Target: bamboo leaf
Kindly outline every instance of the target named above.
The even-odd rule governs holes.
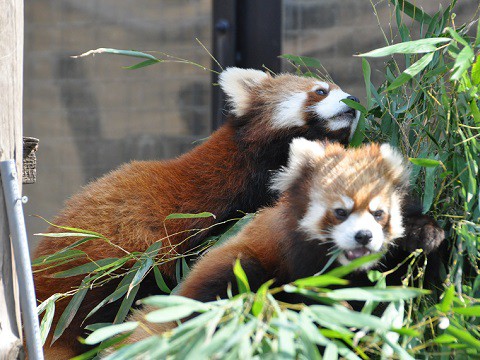
[[[424,23],[428,25],[429,24],[430,24],[432,20],[431,16],[426,13],[422,10],[411,3],[405,0],[398,0],[398,5],[396,5],[396,0],[390,0],[390,2],[407,15],[418,22],[422,24]]]
[[[137,322],[124,322],[126,323],[112,325],[101,328],[95,331],[91,334],[85,339],[85,343],[89,345],[94,345],[121,333],[131,331],[138,327],[139,323]]]
[[[131,66],[126,66],[121,68],[128,70],[133,70],[141,68],[155,64],[164,61],[157,59],[149,59]]]
[[[341,278],[329,275],[321,275],[317,276],[314,276],[296,280],[293,284],[300,287],[321,287],[319,288],[327,287],[333,285],[345,285],[349,283],[349,281]]]
[[[149,322],[158,323],[164,323],[172,321],[179,320],[183,319],[193,314],[194,312],[203,311],[205,308],[201,306],[195,307],[190,304],[184,305],[173,306],[166,308],[155,310],[147,314],[145,317]]]
[[[309,67],[318,69],[322,68],[321,62],[318,59],[310,57],[293,55],[289,54],[279,55],[280,58],[286,59],[290,61],[296,65],[301,66]]]
[[[77,312],[88,290],[87,284],[90,278],[88,275],[82,281],[77,292],[75,294],[70,301],[64,311],[60,317],[56,326],[51,344],[52,344],[62,335],[64,331],[69,325],[73,319]]]
[[[52,300],[49,300],[47,304],[45,309],[45,313],[42,319],[40,326],[40,337],[42,345],[44,345],[46,341],[48,334],[49,333],[55,312],[55,302],[52,298]]]
[[[91,262],[66,270],[55,273],[52,277],[59,278],[63,278],[81,275],[84,274],[91,273],[105,266],[111,266],[119,262],[119,258],[108,258],[106,259],[100,259],[95,262]]]
[[[414,164],[419,166],[428,167],[436,167],[441,164],[441,162],[437,160],[425,158],[409,158],[409,161]]]
[[[368,263],[376,261],[384,255],[381,253],[375,253],[355,259],[348,264],[343,266],[338,267],[325,274],[334,277],[338,277],[340,278],[345,276],[355,270]]]
[[[253,305],[252,306],[252,314],[257,317],[261,314],[264,307],[264,305],[266,301],[266,295],[269,288],[273,283],[273,280],[270,280],[265,283],[261,285],[257,292],[255,296]]]
[[[239,220],[231,227],[220,236],[218,240],[214,246],[216,247],[220,245],[226,241],[240,232],[246,225],[252,221],[255,216],[255,213],[249,213],[244,216]]]
[[[463,315],[470,316],[480,317],[480,305],[475,305],[477,306],[463,307],[455,307],[451,308],[451,312],[452,311],[455,313]]]
[[[170,295],[171,291],[167,285],[158,267],[159,266],[154,266],[154,272],[155,280],[157,285],[161,291],[166,293]]]
[[[467,331],[462,329],[460,329],[452,325],[449,325],[445,331],[446,333],[451,335],[455,337],[458,341],[467,345],[473,347],[478,350],[480,350],[480,341]]]
[[[373,50],[369,52],[357,55],[363,57],[382,57],[391,55],[396,54],[406,54],[425,53],[432,52],[437,50],[436,44],[452,41],[448,38],[428,38],[426,39],[416,40],[392,45],[378,49]]]
[[[238,286],[238,290],[240,294],[250,292],[250,288],[246,274],[243,269],[241,265],[240,259],[237,258],[234,266],[233,271],[236,277]]]
[[[167,216],[166,216],[165,220],[180,219],[189,219],[202,218],[206,218],[211,217],[215,218],[217,217],[213,214],[209,212],[203,212],[195,214],[189,213],[173,213]]]
[[[398,77],[389,85],[386,91],[390,91],[401,86],[410,80],[427,66],[429,65],[433,58],[434,53],[429,53],[424,56],[409,67]]]

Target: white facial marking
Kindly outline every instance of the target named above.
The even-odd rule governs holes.
[[[329,92],[327,97],[321,101],[313,105],[313,109],[321,118],[328,119],[340,114],[341,113],[348,110],[350,108],[344,103],[340,101],[350,96],[346,93],[339,89],[334,89]]]
[[[309,206],[304,217],[300,220],[299,224],[299,228],[308,234],[310,240],[318,239],[319,240],[326,239],[325,234],[319,233],[319,225],[318,223],[325,213],[327,209],[318,201],[312,201]]]
[[[356,111],[356,116],[352,123],[351,128],[349,139],[350,141],[353,137],[358,124],[360,116],[360,112],[358,111]]]
[[[325,90],[328,91],[329,91],[329,87],[330,88],[328,83],[320,81],[317,81],[315,86],[312,87],[310,91],[314,91],[320,88]]]
[[[325,154],[325,148],[322,143],[314,141],[310,141],[304,138],[296,138],[291,141],[289,152],[288,165],[276,173],[272,178],[270,188],[281,192],[286,191],[290,186],[301,174],[302,167],[305,165],[316,161]]]
[[[365,211],[364,212],[351,214],[344,222],[334,227],[332,233],[332,237],[337,247],[343,250],[355,249],[359,247],[359,245],[355,239],[355,235],[362,230],[369,230],[372,234],[372,240],[365,247],[374,252],[380,251],[385,241],[383,230],[381,225],[374,219],[373,215]]]
[[[336,202],[333,204],[332,209],[342,208],[347,210],[350,211],[353,209],[354,205],[354,200],[347,196],[341,196],[341,200]]]
[[[398,238],[402,237],[404,234],[403,219],[401,211],[401,200],[398,194],[394,193],[391,198],[390,219],[390,229],[392,240]]]
[[[305,123],[303,119],[303,115],[306,99],[307,101],[307,94],[303,92],[299,93],[295,93],[290,95],[278,105],[274,114],[272,118],[272,126],[278,129],[295,127],[296,126],[303,126]]]
[[[381,198],[379,197],[374,197],[369,203],[369,209],[370,211],[374,211],[379,210],[380,205],[381,201]]]

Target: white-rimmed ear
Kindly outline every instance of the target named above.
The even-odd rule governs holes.
[[[269,77],[269,75],[263,71],[252,69],[243,69],[234,67],[230,67],[222,72],[219,77],[219,84],[226,95],[228,102],[231,107],[231,111],[237,116],[241,116],[245,114],[249,106],[250,92],[251,88],[260,84],[265,79]]]
[[[383,144],[380,146],[380,150],[382,157],[389,166],[391,171],[392,177],[397,181],[404,185],[408,184],[410,172],[409,167],[401,153],[388,144]]]
[[[288,164],[280,170],[272,177],[270,189],[282,192],[286,191],[293,183],[297,179],[302,175],[302,171],[305,166],[313,166],[325,153],[325,145],[319,142],[306,140],[305,138],[294,138],[290,145]]]

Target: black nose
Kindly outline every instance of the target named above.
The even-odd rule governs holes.
[[[355,241],[362,245],[367,245],[372,239],[372,234],[370,230],[359,230],[355,235]]]
[[[347,99],[354,101],[358,103],[360,103],[359,99],[357,97],[353,96],[348,96]]]

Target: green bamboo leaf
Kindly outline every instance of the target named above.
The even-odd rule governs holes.
[[[252,221],[255,216],[255,213],[248,213],[239,220],[231,227],[221,235],[215,244],[214,247],[216,247],[220,245],[229,239],[237,234],[248,224]]]
[[[128,288],[127,295],[128,296],[131,290],[135,287],[140,284],[146,274],[152,267],[154,263],[154,261],[149,256],[141,261],[140,265],[134,276],[131,283],[130,283]]]
[[[434,342],[441,344],[457,343],[457,338],[451,335],[445,334],[444,334],[437,336],[434,340]]]
[[[472,68],[471,73],[472,81],[474,84],[475,85],[480,85],[480,55],[477,55],[476,60],[473,65]]]
[[[454,81],[460,79],[467,71],[470,67],[474,59],[474,52],[472,48],[466,45],[458,54],[456,58],[455,63],[452,70],[452,75],[450,79]]]
[[[94,272],[95,271],[106,266],[113,266],[118,263],[120,259],[116,258],[108,258],[106,259],[100,259],[95,262],[90,262],[73,268],[55,273],[52,277],[59,278],[63,278],[75,276]]]
[[[451,312],[452,311],[455,313],[463,315],[470,316],[480,317],[480,305],[475,305],[477,306],[463,307],[455,307],[451,308]]]
[[[51,226],[61,229],[66,230],[70,232],[74,232],[81,233],[84,235],[92,236],[100,238],[104,238],[105,237],[101,234],[96,232],[78,228],[57,225],[51,222],[40,216],[36,215],[34,216],[37,217],[41,219],[47,223]]]
[[[40,337],[42,345],[44,345],[46,341],[48,334],[50,330],[53,319],[55,312],[55,302],[52,298],[52,300],[49,300],[45,308],[45,313],[42,319],[40,326]]]
[[[204,311],[206,307],[200,306],[196,307],[190,304],[184,305],[172,306],[150,312],[145,317],[147,321],[155,323],[164,323],[172,321],[184,319],[185,318],[196,312]]]
[[[433,168],[431,167],[436,167],[441,164],[441,161],[436,160],[432,159],[424,158],[409,158],[409,161],[414,164],[419,166],[428,167]]]
[[[89,288],[87,284],[90,278],[88,275],[82,281],[77,292],[75,294],[70,301],[64,311],[60,317],[56,326],[51,344],[52,344],[60,337],[71,322],[76,314]]]
[[[167,285],[157,265],[154,268],[154,274],[156,283],[160,290],[165,293],[170,294],[171,292],[171,290]]]
[[[43,266],[48,265],[54,263],[66,262],[70,262],[81,258],[86,257],[85,252],[77,249],[73,249],[71,250],[63,251],[48,255],[41,256],[32,261],[32,267],[39,266]]]
[[[435,180],[436,168],[434,167],[427,167],[425,173],[426,173],[425,178],[425,182],[423,198],[423,212],[425,213],[429,211],[433,202],[435,193]]]
[[[83,57],[91,55],[100,54],[104,53],[111,54],[126,56],[138,58],[142,58],[154,60],[159,60],[160,62],[160,59],[158,59],[154,56],[150,54],[138,51],[132,50],[127,50],[108,48],[99,48],[94,50],[90,50],[80,55],[76,56],[71,56],[74,58]]]
[[[411,18],[422,24],[430,24],[432,21],[432,17],[419,8],[414,5],[406,0],[390,0],[391,3]],[[398,5],[395,3],[398,1]]]
[[[360,146],[365,138],[365,117],[363,113],[361,113],[360,116],[357,126],[351,141],[350,142],[350,146],[355,147],[356,147]]]
[[[434,53],[429,53],[424,56],[409,67],[398,77],[389,85],[386,91],[390,91],[401,86],[410,80],[427,66],[429,65],[433,58]]]
[[[366,92],[366,95],[367,109],[370,110],[372,106],[371,91],[371,85],[372,87],[371,80],[371,69],[370,65],[367,60],[368,59],[362,58],[362,69],[364,80]]]
[[[153,295],[155,296],[150,296],[141,300],[141,303],[161,308],[168,307],[178,306],[183,305],[195,307],[201,307],[208,308],[207,305],[199,301],[185,297],[176,295]]]
[[[384,255],[381,253],[370,254],[356,259],[352,261],[348,264],[343,266],[338,267],[325,274],[333,277],[337,277],[341,278],[347,275],[353,271],[368,263],[376,261],[380,259]]]
[[[318,59],[304,56],[300,56],[288,54],[278,56],[281,58],[286,59],[290,61],[296,65],[301,66],[309,67],[318,69],[322,68],[321,62]]]
[[[112,325],[100,328],[92,333],[85,339],[85,343],[89,345],[94,345],[121,333],[132,331],[139,326],[139,322],[124,322],[126,323]]]
[[[473,347],[478,350],[480,350],[480,341],[474,337],[471,333],[465,330],[461,329],[458,328],[452,325],[449,325],[445,331],[446,333],[451,335],[455,337],[460,342],[469,346]]]
[[[114,324],[118,324],[124,322],[127,316],[131,310],[132,306],[133,303],[140,287],[140,284],[137,284],[137,285],[131,288],[129,288],[129,290],[123,299],[118,310],[113,322]]]
[[[349,99],[342,99],[341,101],[345,103],[349,107],[359,111],[363,114],[365,114],[368,112],[366,108],[364,106],[357,102]]]
[[[173,213],[167,216],[166,216],[165,220],[180,219],[189,219],[202,218],[206,218],[211,217],[215,218],[217,217],[213,214],[209,212],[203,212],[195,214],[189,213]]]
[[[365,327],[376,330],[385,331],[389,329],[389,325],[385,323],[379,318],[374,316],[353,311],[341,306],[312,305],[310,308],[311,312],[315,315],[315,320],[321,324],[328,327],[334,324],[341,326],[364,328]]]
[[[157,59],[149,59],[131,66],[126,66],[121,68],[128,70],[133,70],[141,68],[155,64],[164,61]]]
[[[253,305],[252,306],[252,314],[256,317],[261,314],[264,307],[264,305],[266,301],[266,295],[269,288],[273,283],[273,280],[270,280],[265,283],[261,285],[257,292],[255,296]]]
[[[328,360],[337,360],[338,358],[338,348],[336,344],[332,342],[329,342],[325,350],[323,357],[323,359]]]
[[[102,342],[99,345],[88,351],[69,360],[98,360],[100,357],[95,355],[101,354],[103,350],[111,348],[116,344],[120,344],[126,339],[130,336],[130,333],[126,333],[126,334],[113,337]]]
[[[451,285],[451,286],[447,288],[443,296],[442,300],[438,306],[439,311],[443,312],[444,313],[448,312],[450,310],[453,303],[454,298],[455,294],[455,290],[454,285]]]
[[[293,284],[300,287],[327,287],[331,285],[345,285],[349,283],[349,281],[341,278],[329,275],[321,275],[317,276],[314,276],[296,280]]]
[[[243,269],[241,265],[240,259],[237,258],[234,266],[233,271],[236,277],[238,286],[238,290],[240,294],[250,292],[250,288],[246,274]]]
[[[326,297],[339,301],[349,300],[368,301],[383,301],[388,302],[402,300],[406,300],[430,293],[429,291],[415,288],[391,287],[388,287],[384,289],[368,288],[354,288],[336,289],[323,295]]]
[[[37,233],[33,235],[39,236],[50,237],[54,238],[67,237],[85,237],[96,238],[100,238],[100,236],[93,236],[89,234],[77,232],[67,232],[63,233]]]
[[[124,346],[117,351],[102,359],[103,360],[124,360],[139,359],[144,358],[143,353],[154,347],[157,349],[162,348],[166,345],[166,341],[158,336],[153,336],[140,341],[135,343],[128,346]],[[152,357],[152,359],[160,359],[163,357]]]
[[[448,38],[428,38],[426,39],[416,40],[392,45],[378,49],[373,50],[369,52],[357,55],[363,57],[382,57],[391,55],[396,54],[405,54],[426,53],[436,51],[437,49],[435,45],[439,43],[444,43],[452,40]]]

